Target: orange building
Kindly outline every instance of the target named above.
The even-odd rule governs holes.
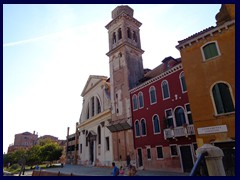
[[[202,146],[203,144],[210,143],[224,149],[226,147],[235,147],[235,4],[223,4],[219,12],[216,16],[216,26],[212,26],[185,39],[180,41],[176,47],[180,52],[188,90],[189,100],[191,107],[198,147]]]

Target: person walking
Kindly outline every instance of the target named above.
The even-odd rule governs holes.
[[[116,167],[115,162],[112,162],[112,165],[113,169],[111,173],[113,176],[118,176],[119,174],[119,170],[117,166]]]
[[[119,170],[119,174],[120,176],[124,176],[124,171],[123,166],[120,166]]]

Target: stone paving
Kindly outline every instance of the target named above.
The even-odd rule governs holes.
[[[91,176],[111,176],[111,174],[112,168],[106,167],[97,167],[78,165],[66,165],[62,168],[61,167],[57,168],[50,168],[42,170],[42,171],[59,172],[59,171],[62,173],[70,174],[72,173],[76,175]],[[142,170],[138,170],[136,174],[138,176],[189,176],[189,173],[182,173],[170,172],[156,171]],[[32,175],[32,171],[26,171],[24,175],[25,176],[30,176]],[[18,176],[17,174],[16,176]]]

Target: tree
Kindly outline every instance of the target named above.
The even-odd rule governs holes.
[[[26,153],[27,153],[27,155],[26,164],[32,167],[34,165],[41,163],[40,154],[40,146],[38,145],[34,146],[32,148],[28,149]]]
[[[49,161],[51,162],[55,160],[59,160],[60,156],[61,158],[62,153],[62,149],[57,143],[53,142],[50,142],[40,147],[40,157],[42,161]]]

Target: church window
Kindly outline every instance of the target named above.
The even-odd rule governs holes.
[[[101,144],[101,127],[99,125],[97,130],[98,134],[98,144]]]
[[[135,31],[133,31],[133,39],[136,43],[137,41],[137,36]]]
[[[120,27],[118,30],[118,40],[122,39],[122,32]]]
[[[117,43],[116,42],[116,33],[114,31],[113,36],[113,44]]]
[[[129,27],[127,29],[127,35],[130,40],[131,38],[131,31]]]

